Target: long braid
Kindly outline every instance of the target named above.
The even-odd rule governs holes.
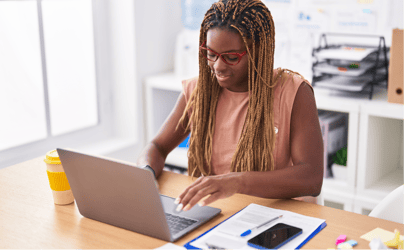
[[[270,12],[260,0],[222,0],[213,4],[207,12],[201,25],[200,36],[200,46],[206,39],[206,34],[209,29],[217,27],[228,29],[241,35],[247,49],[248,59],[248,85],[249,97],[248,110],[239,141],[231,163],[231,172],[254,171],[267,171],[275,169],[274,157],[273,153],[275,145],[274,116],[273,106],[274,102],[274,88],[280,78],[285,82],[288,73],[292,73],[303,78],[300,74],[286,69],[278,69],[278,78],[274,79],[273,73],[275,41],[275,26]],[[216,108],[221,88],[207,63],[206,59],[199,55],[199,76],[197,85],[190,98],[178,125],[183,124],[187,130],[192,129],[188,153],[188,172],[190,176],[210,175],[212,171],[211,161],[212,151],[212,142],[215,126]],[[253,45],[251,51],[246,39],[252,39]],[[184,124],[189,112],[190,113],[189,122]]]

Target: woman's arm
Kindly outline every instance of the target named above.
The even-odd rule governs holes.
[[[201,200],[205,196],[210,194],[210,197],[205,200],[203,205],[208,204],[220,198],[225,198],[237,193],[252,195],[267,198],[292,198],[302,196],[318,196],[321,190],[323,178],[323,143],[313,91],[305,82],[300,86],[295,98],[292,110],[291,125],[291,155],[294,165],[279,170],[267,172],[250,172],[232,173],[215,176],[201,177],[185,190],[179,197],[178,202],[181,202],[185,207],[189,202],[189,206],[183,210],[188,210]]]
[[[313,92],[307,84],[303,82],[300,86],[295,98],[292,111],[291,124],[291,156],[294,165],[276,171],[263,173],[249,172],[244,173],[242,185],[244,188],[242,192],[261,197],[280,198],[288,198],[304,196],[316,196],[320,194],[323,180],[323,143],[320,125],[319,124],[318,113]]]
[[[143,165],[149,165],[154,171],[157,177],[161,174],[167,155],[185,139],[188,135],[190,131],[185,131],[184,127],[181,125],[176,129],[179,121],[182,116],[186,106],[186,102],[185,97],[182,92],[177,101],[176,105],[160,129],[157,135],[151,142],[147,144],[138,158],[136,165],[140,166]]]

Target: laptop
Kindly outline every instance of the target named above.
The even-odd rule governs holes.
[[[176,212],[175,198],[160,195],[154,181],[154,176],[150,171],[139,168],[132,164],[106,158],[80,153],[75,151],[57,148],[57,150],[76,202],[80,214],[87,218],[95,220],[163,240],[173,242],[205,223],[220,213],[221,209],[205,206],[196,205],[189,211]]]

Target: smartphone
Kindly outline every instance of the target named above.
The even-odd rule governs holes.
[[[272,227],[252,238],[248,241],[248,245],[260,249],[277,249],[279,248],[302,233],[302,229],[282,223],[278,223]]]

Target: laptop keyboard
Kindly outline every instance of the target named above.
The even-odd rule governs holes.
[[[178,216],[171,214],[166,213],[165,212],[167,221],[171,234],[174,235],[188,227],[197,222],[198,221],[194,220]]]

